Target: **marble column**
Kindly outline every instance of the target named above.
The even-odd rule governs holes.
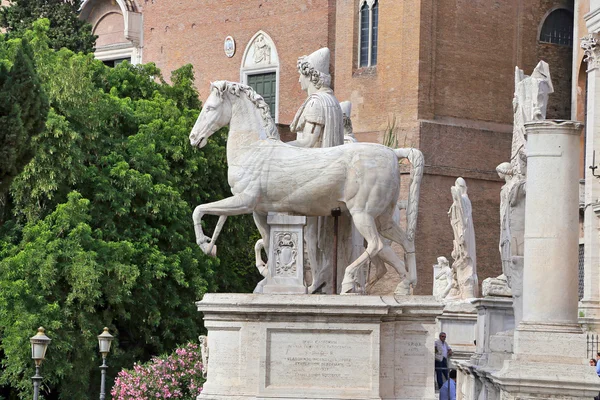
[[[511,359],[505,361],[501,370],[491,374],[493,381],[499,384],[502,399],[513,399],[517,398],[540,399],[557,398],[567,400],[583,400],[596,396],[600,388],[600,381],[594,369],[587,364],[586,339],[577,322],[578,291],[578,188],[579,140],[582,124],[574,121],[552,121],[547,120],[527,123],[527,187],[523,289],[523,318],[514,333],[514,353]]]
[[[600,331],[600,235],[599,226],[600,220],[594,210],[598,208],[598,200],[600,196],[600,180],[592,175],[592,171],[586,167],[592,165],[594,151],[600,157],[600,48],[594,35],[588,35],[582,39],[581,44],[585,54],[588,67],[587,72],[587,99],[586,142],[585,166],[584,225],[584,295],[579,305],[581,316],[579,321],[593,330]]]
[[[520,325],[527,324],[560,325],[563,331],[568,325],[577,331],[578,285],[578,199],[579,139],[582,127],[581,123],[569,121],[553,121],[545,120],[525,124],[528,137],[527,148],[528,177],[527,184],[527,198],[525,210],[525,242],[523,286],[523,319]]]

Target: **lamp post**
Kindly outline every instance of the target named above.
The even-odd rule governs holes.
[[[41,364],[45,357],[46,352],[48,345],[52,340],[46,336],[44,328],[40,326],[36,335],[30,338],[32,353],[32,358],[35,362],[36,366],[36,370],[35,374],[32,378],[34,390],[34,400],[38,400],[39,394],[39,388],[43,377],[39,373],[39,369]]]
[[[106,358],[110,350],[111,343],[114,338],[109,332],[109,328],[105,327],[102,334],[99,335],[98,338],[100,352],[102,355],[103,362],[101,367],[100,365],[101,373],[101,383],[100,400],[105,400],[105,388],[106,370],[108,367],[106,363]]]

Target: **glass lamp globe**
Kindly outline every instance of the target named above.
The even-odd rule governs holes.
[[[52,340],[45,335],[45,330],[43,327],[39,327],[36,335],[30,338],[32,353],[32,358],[35,362],[38,367],[44,359],[48,345]]]
[[[98,339],[100,352],[103,356],[106,356],[109,352],[110,351],[111,343],[114,338],[109,332],[109,328],[105,327],[102,334],[98,335]]]

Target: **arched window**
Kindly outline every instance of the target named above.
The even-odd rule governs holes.
[[[270,36],[264,31],[258,31],[250,40],[245,49],[240,70],[240,81],[250,86],[263,97],[265,101],[269,106],[271,115],[274,121],[278,123],[279,83],[279,63],[278,52],[274,42]]]
[[[572,47],[573,43],[573,15],[569,10],[563,9],[557,9],[549,14],[545,20],[542,27],[540,37],[541,42],[557,44]]]
[[[359,47],[358,64],[359,67],[366,67],[375,66],[377,62],[378,34],[378,26],[379,0],[361,0],[359,10],[359,30],[358,49]]]

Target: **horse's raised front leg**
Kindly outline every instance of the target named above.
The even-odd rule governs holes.
[[[218,201],[197,206],[193,213],[193,217],[196,241],[205,254],[210,255],[215,242],[227,217],[231,215],[237,215],[246,214],[252,212],[255,202],[250,196],[240,194]],[[220,217],[211,240],[203,232],[201,224],[202,217],[206,214],[213,215],[219,215]]]

